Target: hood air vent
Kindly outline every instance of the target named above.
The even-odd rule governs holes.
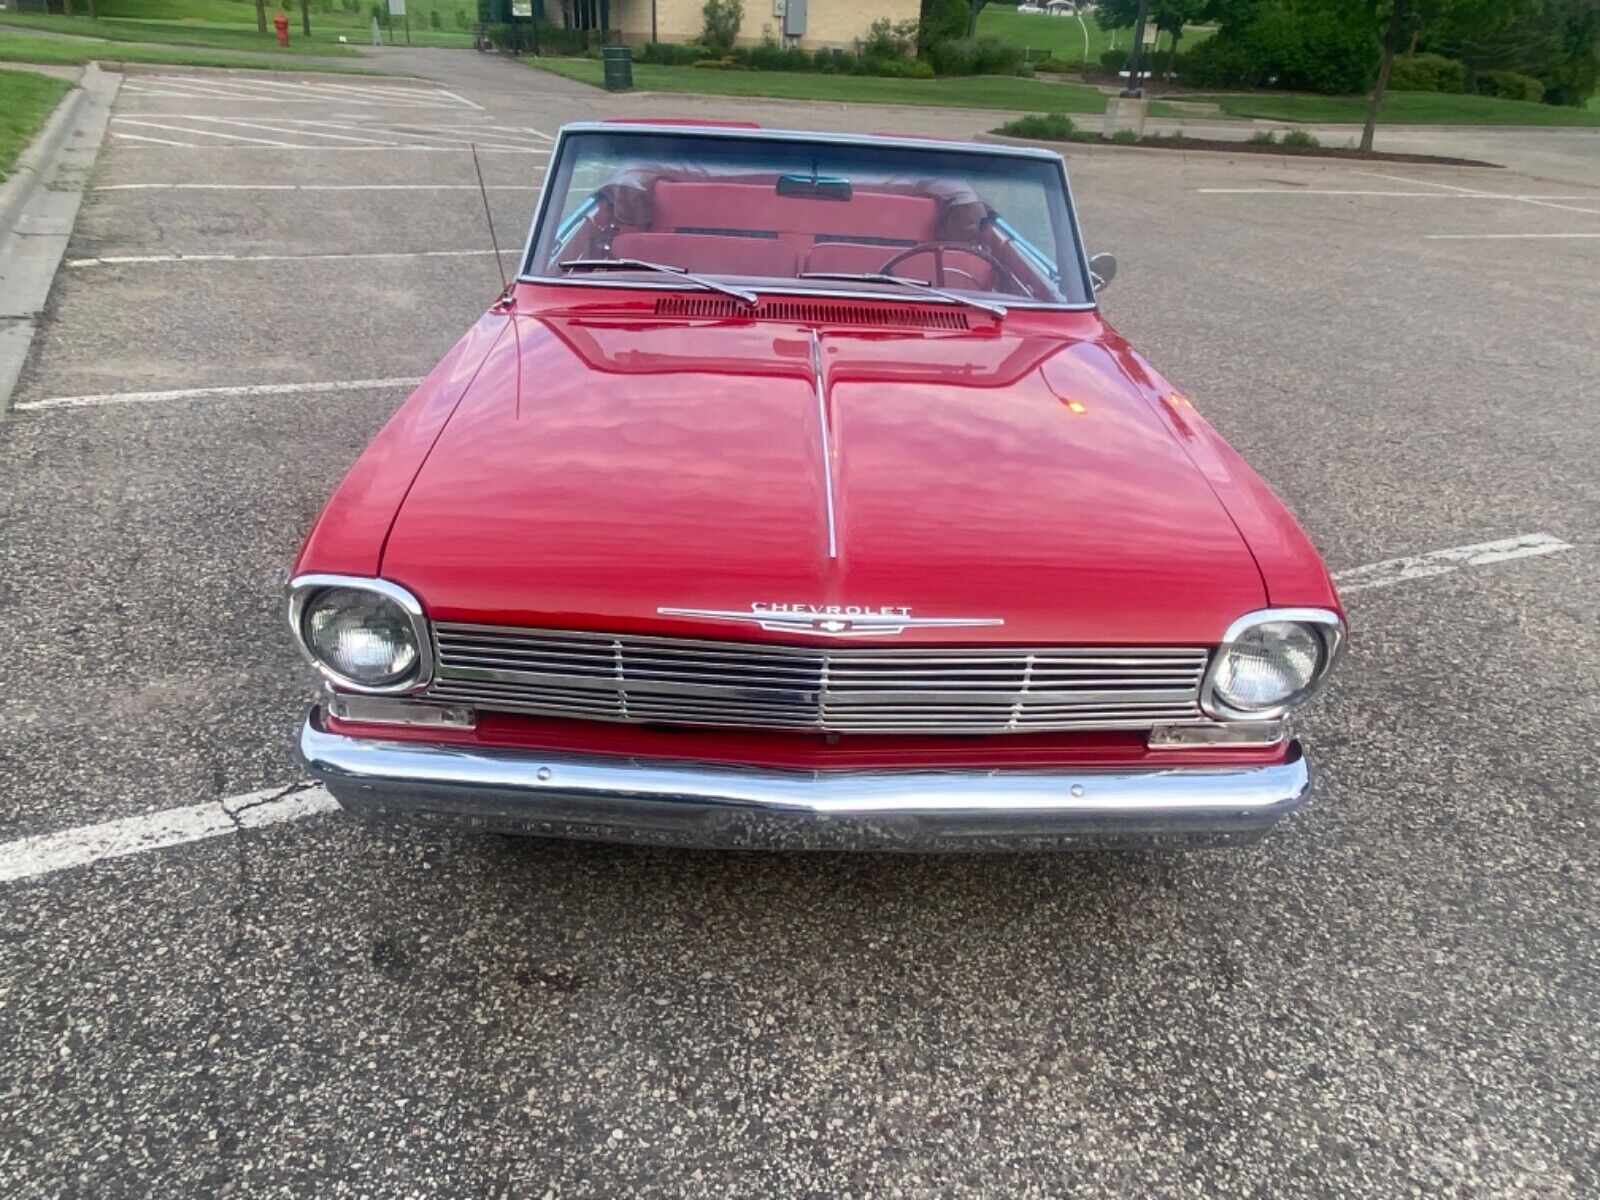
[[[792,300],[768,300],[751,309],[730,298],[687,296],[659,298],[654,310],[657,316],[703,318],[743,317],[825,325],[849,325],[917,329],[966,330],[970,326],[964,312],[906,307],[862,305]]]

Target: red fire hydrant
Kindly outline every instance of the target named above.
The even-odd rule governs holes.
[[[281,10],[275,14],[274,23],[277,39],[281,47],[287,47],[289,43],[289,30],[287,14]]]

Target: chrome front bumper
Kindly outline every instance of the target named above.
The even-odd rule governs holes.
[[[952,851],[1184,846],[1252,842],[1303,802],[1310,790],[1310,766],[1296,741],[1283,762],[1266,766],[1121,770],[1003,769],[903,770],[788,770],[664,760],[517,751],[350,737],[328,731],[315,707],[300,732],[299,756],[346,809],[360,814],[438,820],[485,830],[593,840],[715,848]]]

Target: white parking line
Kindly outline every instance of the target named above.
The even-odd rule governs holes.
[[[106,860],[331,813],[339,807],[327,790],[308,782],[212,801],[0,843],[0,883],[26,880]],[[1335,575],[1345,593],[1439,575],[1471,566],[1483,566],[1570,549],[1570,545],[1546,534],[1532,534],[1361,566]],[[181,395],[211,394],[229,389],[201,389]],[[394,381],[366,381],[375,387]],[[333,388],[347,385],[308,385]]]
[[[0,844],[0,883],[19,881],[98,862],[319,815],[337,810],[337,802],[325,789],[310,784],[273,789],[40,835]]]
[[[443,184],[421,183],[395,184],[305,184],[283,183],[193,183],[181,182],[159,183],[152,182],[102,185],[92,188],[96,191],[156,191],[177,190],[222,191],[406,191],[414,190],[435,191],[479,191],[478,184]],[[488,190],[538,191],[542,185],[536,184],[486,185]]]
[[[493,249],[470,249],[466,250],[437,250],[406,252],[339,252],[316,254],[248,254],[214,253],[107,256],[66,260],[67,267],[77,267],[177,263],[189,263],[294,261],[299,262],[330,261],[380,260],[451,257],[486,256],[496,254]],[[498,252],[503,255],[520,255],[520,250],[505,249]]]
[[[1600,208],[1584,207],[1558,203],[1529,196],[1488,192],[1481,189],[1467,188],[1425,180],[1419,180],[1374,171],[1356,170],[1356,174],[1419,186],[1441,189],[1446,192],[1482,198],[1494,198],[1561,210],[1600,215]]]
[[[1196,188],[1196,194],[1229,195],[1334,196],[1373,197],[1382,198],[1417,198],[1447,200],[1505,200],[1524,201],[1547,200],[1589,200],[1588,196],[1564,194],[1504,194],[1484,192],[1408,191],[1335,188],[1306,188],[1277,186],[1270,187]]]
[[[113,130],[111,135],[121,140],[132,140],[186,148],[228,152],[293,150],[300,154],[320,151],[344,154],[370,153],[472,153],[469,145],[324,146],[284,143],[256,145],[201,145],[193,143],[167,141]],[[476,151],[481,155],[506,154],[519,155],[548,156],[551,151],[543,148],[509,148],[479,145]],[[145,149],[145,146],[131,146],[124,149]],[[183,132],[197,133],[201,131],[188,130]]]
[[[1571,545],[1547,534],[1537,533],[1387,560],[1336,573],[1334,577],[1341,593],[1346,595],[1364,590],[1384,587],[1449,573],[1468,567],[1491,565],[1520,558],[1551,554],[1571,549]]]
[[[1505,240],[1544,239],[1589,239],[1600,238],[1600,232],[1566,232],[1564,233],[1497,233],[1475,234],[1431,234],[1423,235],[1425,240]]]
[[[193,136],[213,137],[270,147],[295,149],[299,147],[294,143],[235,134],[204,129],[190,129],[182,126],[128,117],[112,117],[113,123],[133,126],[139,128],[151,128]]]
[[[160,391],[91,394],[17,402],[12,410],[20,412],[201,399],[332,393],[365,390],[412,389],[422,382],[422,377],[402,377],[398,378],[209,387]]]

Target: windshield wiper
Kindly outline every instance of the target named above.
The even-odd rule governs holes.
[[[997,318],[1005,318],[1008,310],[1003,305],[970,298],[917,280],[881,273],[809,272],[802,272],[798,278],[894,284],[914,289],[923,293],[986,311]]]
[[[755,292],[726,285],[676,266],[631,258],[608,258],[604,259],[575,259],[557,264],[561,270],[596,270],[617,269],[646,270],[669,274],[698,285],[706,289],[728,295],[751,307],[757,306],[760,302]]]

